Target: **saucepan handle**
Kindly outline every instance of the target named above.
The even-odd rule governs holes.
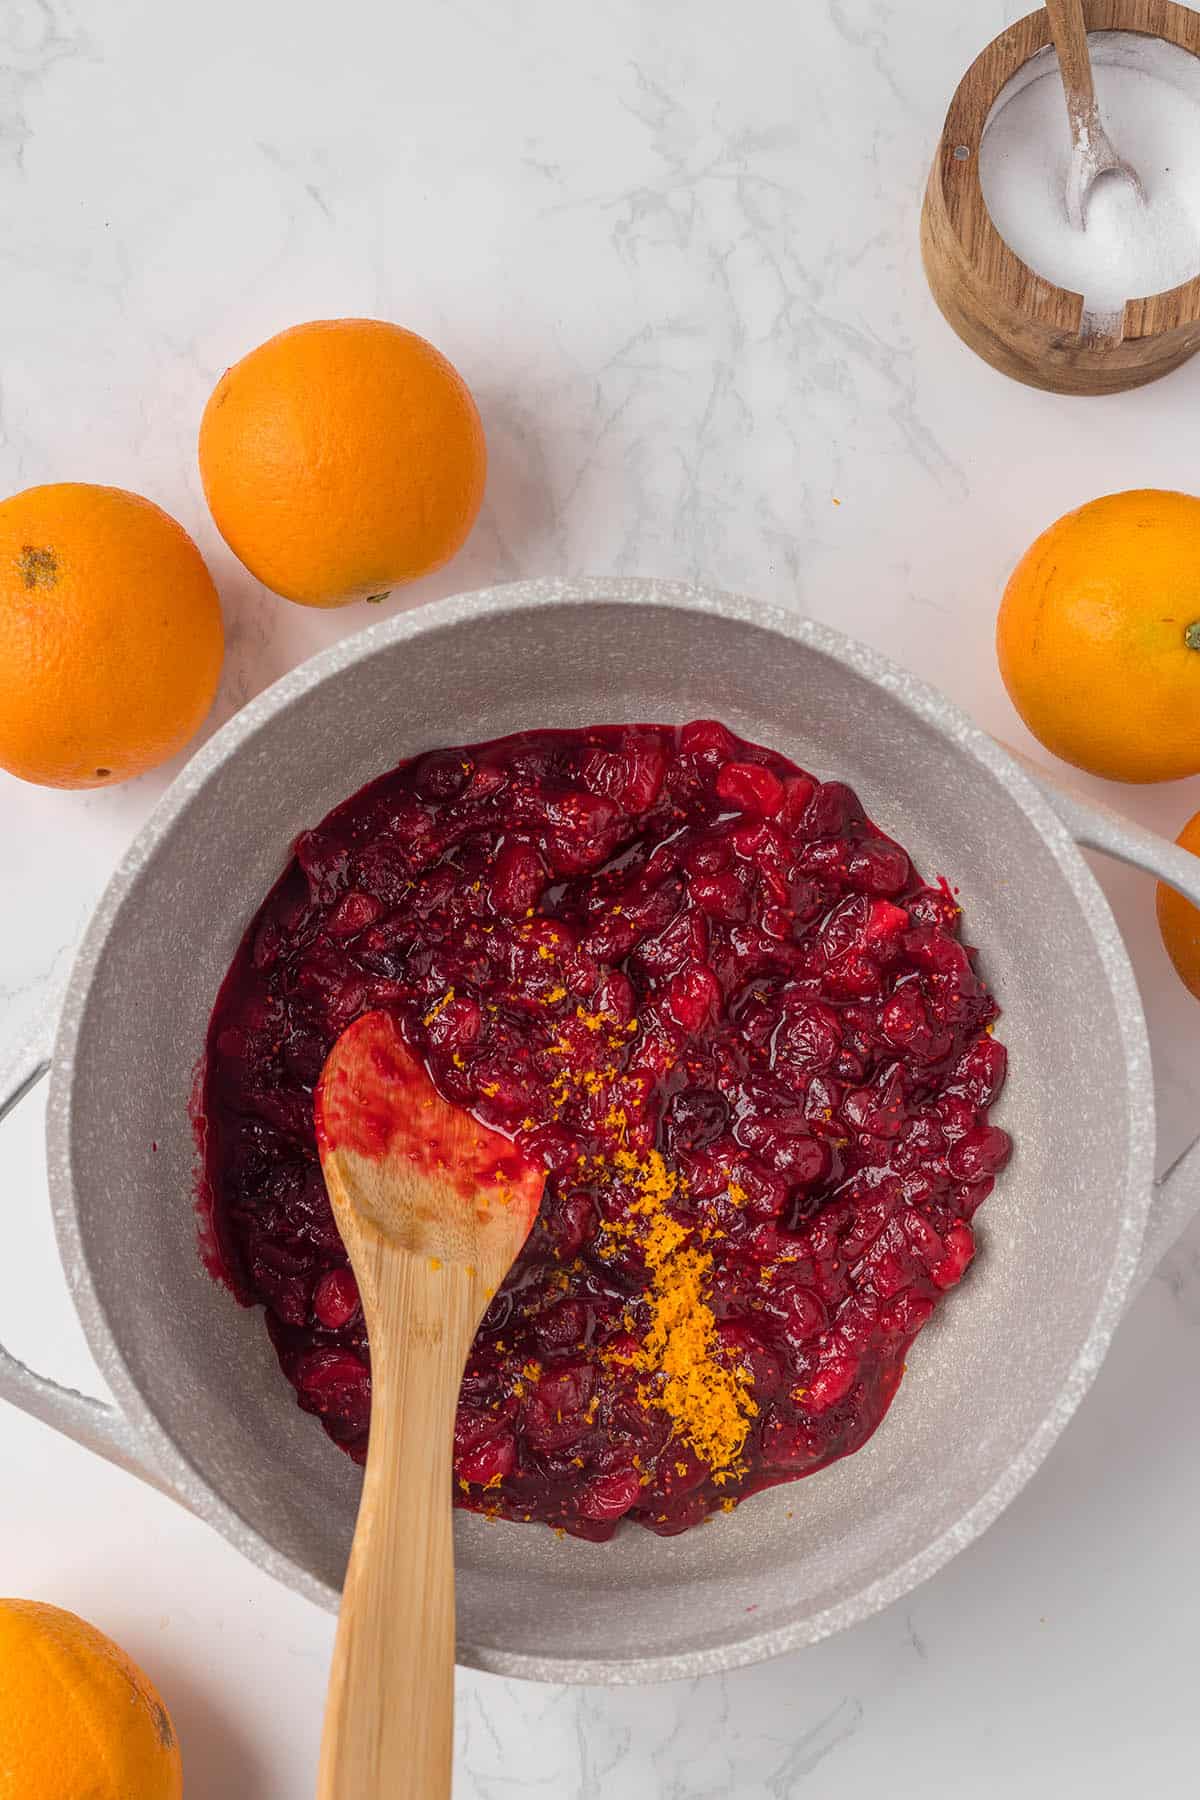
[[[160,1473],[153,1468],[127,1419],[117,1407],[62,1385],[31,1370],[0,1344],[0,1399],[8,1401],[92,1451],[177,1498]],[[50,1007],[44,1020],[12,1055],[0,1058],[0,1122],[30,1094],[49,1071],[56,1022],[54,1009]]]
[[[1022,757],[1020,759],[1074,839],[1079,845],[1108,854],[1157,878],[1200,907],[1200,858],[1155,834],[1145,831],[1103,806],[1063,789]],[[1180,1156],[1155,1187],[1155,1196],[1148,1220],[1141,1258],[1132,1291],[1137,1292],[1200,1209],[1200,1138]]]

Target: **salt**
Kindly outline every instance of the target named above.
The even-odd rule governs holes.
[[[1037,275],[1084,296],[1085,311],[1093,320],[1119,311],[1126,300],[1168,290],[1200,273],[1200,61],[1166,41],[1128,33],[1104,33],[1089,37],[1100,113],[1119,155],[1136,169],[1146,194],[1144,204],[1128,180],[1106,175],[1092,189],[1084,232],[1070,227],[1065,210],[1065,191],[1071,144],[1062,84],[1054,51],[1043,52],[1010,82],[993,107],[980,148],[980,180],[991,219],[1007,244]]]

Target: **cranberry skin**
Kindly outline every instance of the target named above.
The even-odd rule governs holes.
[[[968,1132],[952,1147],[947,1159],[948,1170],[956,1179],[971,1182],[994,1176],[1005,1166],[1011,1153],[1011,1140],[1003,1130],[992,1126],[977,1126]]]
[[[888,1302],[880,1311],[879,1320],[881,1330],[889,1336],[911,1341],[929,1320],[933,1313],[935,1304],[932,1299],[906,1290]]]
[[[935,1110],[940,1120],[944,1137],[952,1142],[960,1141],[973,1129],[975,1121],[975,1110],[964,1097],[951,1093],[945,1093],[935,1103]]]
[[[782,822],[790,833],[798,832],[810,802],[816,790],[816,783],[807,775],[790,775],[784,778],[784,801],[782,811]]]
[[[350,1352],[336,1349],[311,1350],[299,1360],[294,1377],[303,1403],[311,1410],[319,1413],[344,1436],[366,1431],[369,1422],[370,1404],[370,1374],[364,1363]]]
[[[961,1279],[974,1255],[974,1236],[969,1226],[963,1220],[957,1220],[944,1235],[945,1254],[931,1270],[932,1277],[940,1289],[948,1288]]]
[[[561,1301],[539,1317],[533,1327],[539,1348],[545,1354],[574,1350],[584,1344],[589,1334],[588,1310],[580,1300],[572,1298]]]
[[[721,1003],[721,987],[711,969],[706,964],[696,963],[672,978],[667,990],[666,1006],[677,1023],[689,1032],[699,1032]]]
[[[800,1002],[788,1010],[780,1027],[775,1046],[775,1055],[805,1072],[825,1072],[836,1058],[842,1043],[842,1032],[838,1013],[831,1007],[816,1000]]]
[[[716,778],[716,796],[730,806],[749,813],[771,817],[780,811],[784,800],[783,785],[777,776],[761,764],[749,762],[729,762],[724,765]]]
[[[540,855],[530,844],[512,840],[501,849],[491,884],[491,897],[493,908],[500,916],[511,919],[523,918],[539,902],[546,878],[544,866]]]
[[[330,1330],[339,1330],[351,1322],[359,1312],[360,1303],[357,1283],[351,1270],[347,1269],[330,1270],[319,1280],[313,1295],[313,1311],[318,1323]]]
[[[596,1217],[593,1202],[586,1193],[576,1192],[559,1196],[556,1206],[550,1212],[543,1208],[542,1216],[545,1234],[557,1261],[567,1263],[577,1256],[595,1232]]]
[[[570,876],[583,873],[600,865],[612,852],[620,838],[622,815],[620,809],[609,799],[582,791],[566,793],[546,803],[545,815],[548,828],[545,834],[547,856],[554,874]]]
[[[591,1364],[569,1364],[538,1382],[525,1410],[524,1433],[530,1445],[539,1452],[553,1451],[578,1442],[590,1429],[587,1410],[595,1386],[595,1370]]]
[[[626,1026],[635,1018],[636,998],[632,985],[627,976],[619,971],[611,971],[594,996],[593,1007],[596,1012],[610,1014],[618,1025]]]
[[[734,754],[736,746],[731,733],[721,723],[711,720],[696,720],[682,727],[680,733],[680,749],[685,755],[726,759]]]
[[[666,755],[658,743],[631,741],[619,751],[610,751],[597,748],[587,751],[582,758],[581,767],[584,781],[591,790],[612,799],[627,813],[634,815],[648,811],[659,797],[666,769]]]
[[[641,1489],[640,1477],[634,1468],[626,1468],[598,1477],[584,1487],[578,1501],[579,1511],[583,1518],[604,1522],[614,1522],[624,1516],[639,1500]]]
[[[455,1473],[469,1484],[486,1487],[502,1480],[512,1472],[516,1461],[516,1443],[512,1433],[503,1433],[493,1437],[486,1438],[455,1459]]]
[[[861,820],[863,815],[857,795],[846,784],[834,781],[820,784],[815,790],[806,807],[801,820],[801,831],[806,838],[835,837],[844,832],[851,823]]]
[[[838,1346],[823,1350],[820,1365],[810,1379],[802,1403],[805,1411],[811,1415],[822,1415],[845,1397],[853,1386],[858,1368],[858,1360],[849,1349]]]
[[[846,878],[852,887],[875,896],[893,896],[901,893],[909,882],[911,867],[908,855],[898,846],[884,839],[860,839],[846,861]]]
[[[801,1120],[774,1120],[770,1118],[752,1117],[740,1120],[736,1129],[738,1139],[771,1169],[791,1183],[801,1186],[811,1186],[826,1179],[831,1169],[831,1153],[827,1143],[803,1130]]]
[[[977,1108],[984,1111],[993,1103],[1003,1086],[1007,1070],[1007,1053],[1005,1047],[993,1037],[985,1035],[970,1046],[959,1059],[952,1072],[951,1084],[955,1092],[960,1092]]]
[[[377,921],[384,910],[384,903],[378,896],[356,890],[347,894],[341,899],[328,920],[327,928],[331,935],[340,939],[347,939],[355,936]]]
[[[430,752],[417,762],[414,772],[414,789],[422,799],[435,802],[453,801],[466,788],[474,770],[474,763],[465,751],[453,749]]]
[[[732,847],[727,837],[721,836],[703,837],[688,847],[684,854],[683,865],[690,874],[705,876],[717,874],[727,869],[732,857]]]
[[[457,995],[441,1006],[426,1028],[430,1042],[445,1052],[462,1051],[475,1043],[480,1033],[482,1017],[478,1003],[466,996]]]
[[[690,1089],[676,1094],[669,1103],[665,1113],[663,1129],[666,1140],[674,1153],[702,1147],[723,1134],[729,1119],[729,1106],[721,1094],[713,1089]]]
[[[818,1295],[810,1289],[795,1287],[790,1290],[786,1297],[785,1330],[790,1340],[796,1343],[806,1343],[826,1328],[828,1321],[827,1312]]]
[[[688,892],[692,903],[710,916],[724,920],[745,920],[749,911],[749,901],[743,884],[736,873],[731,871],[710,875],[694,875],[689,883]]]

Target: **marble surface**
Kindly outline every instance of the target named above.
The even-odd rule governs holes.
[[[989,641],[1000,587],[1027,540],[1061,511],[1095,494],[1133,485],[1193,486],[1200,363],[1126,398],[1072,402],[1012,387],[961,349],[928,300],[916,248],[919,196],[948,96],[971,56],[1021,9],[992,0],[760,0],[739,12],[713,0],[603,0],[587,9],[553,0],[319,0],[207,0],[203,8],[128,0],[4,0],[0,29],[0,493],[54,479],[94,479],[139,488],[178,515],[208,554],[226,605],[230,653],[214,726],[272,678],[367,615],[305,613],[261,591],[217,540],[200,496],[193,447],[202,402],[224,366],[271,331],[311,315],[378,313],[426,332],[455,360],[479,395],[493,455],[486,512],[459,562],[389,606],[523,574],[632,573],[707,579],[798,608],[867,639],[943,687],[991,730],[1028,748],[1000,687]],[[461,1675],[457,1800],[834,1796],[1054,1795],[1194,1794],[1197,1753],[1194,1608],[1200,1569],[1194,1522],[1200,1501],[1200,1230],[1192,1230],[1136,1304],[1098,1384],[1040,1475],[984,1540],[901,1606],[815,1650],[728,1677],[641,1692],[547,1689]],[[184,1740],[190,1800],[298,1800],[310,1793],[332,1625],[159,1496],[7,1409],[0,1417],[0,1587],[76,1607],[116,1634],[159,1678]],[[112,864],[170,777],[169,768],[126,788],[79,797],[0,782],[0,1041],[15,1036],[44,1004]],[[5,1238],[0,1327],[15,1351],[65,1380],[96,1386],[51,1245],[35,1099],[2,1129]],[[1199,1016],[1166,967],[1143,877],[1101,870],[1128,937],[1152,1024],[1166,1158],[1200,1115]],[[1200,780],[1146,792],[1089,786],[1139,821],[1172,834],[1200,803]]]

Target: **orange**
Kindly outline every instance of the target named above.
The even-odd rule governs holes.
[[[1179,976],[1195,997],[1200,998],[1200,911],[1182,896],[1164,884],[1159,884],[1157,890],[1157,916],[1163,943]],[[1176,841],[1180,847],[1200,856],[1200,812],[1184,826]]]
[[[200,429],[199,462],[205,493],[218,528],[234,553],[264,585],[298,604],[326,607],[377,597],[446,563],[466,541],[483,499],[487,454],[482,425],[468,387],[448,361],[424,339],[387,321],[348,319],[305,323],[271,338],[225,372],[206,406]]]
[[[1167,780],[1200,773],[1200,499],[1168,490],[1136,490],[1099,498],[1062,517],[1036,540],[1012,573],[1000,609],[996,632],[1000,671],[1014,705],[1033,734],[1058,757],[1096,775],[1131,782]]]
[[[184,1790],[180,1753],[171,1717],[152,1682],[113,1641],[74,1614],[44,1603],[0,1598],[0,1800],[179,1800]]]
[[[124,490],[84,483],[33,487],[0,503],[0,766],[30,782],[69,788],[102,786],[138,775],[178,752],[200,727],[214,699],[223,657],[223,627],[218,595],[198,550],[182,528],[155,504]]]

